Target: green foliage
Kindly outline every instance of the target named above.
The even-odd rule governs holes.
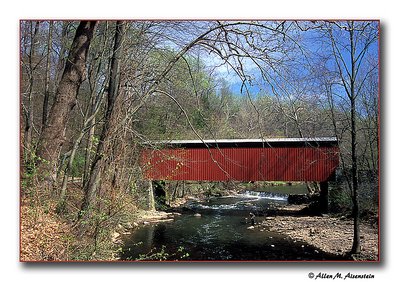
[[[93,135],[92,138],[92,147],[91,154],[92,154],[96,153],[96,149],[100,141],[100,137],[96,135]]]
[[[36,164],[39,162],[48,163],[48,161],[44,159],[37,156],[34,150],[33,150],[29,152],[28,152],[24,160],[24,164],[22,168],[21,183],[21,188],[24,192],[29,193],[33,192],[32,191],[33,181],[38,174],[37,172],[37,168]]]
[[[289,186],[287,182],[275,181],[274,182],[262,183],[264,182],[259,183],[255,182],[257,183],[251,185],[252,187],[256,187],[256,191],[260,191],[273,193],[277,193],[286,195],[297,194],[307,194],[308,192],[307,186],[305,184],[295,183],[290,186]]]
[[[331,212],[338,213],[344,213],[349,212],[352,206],[352,201],[349,189],[343,185],[333,185],[329,192],[329,201],[330,206],[329,208]]]
[[[79,229],[83,231],[84,236],[75,236],[72,243],[71,256],[70,254],[72,260],[95,260],[99,259],[104,260],[111,259],[118,249],[111,240],[111,233],[115,230],[115,226],[119,223],[119,218],[114,215],[114,218],[105,210],[98,210],[91,208],[85,211],[80,211],[79,216]],[[102,202],[106,205],[105,201]]]
[[[198,109],[197,109],[192,113],[191,118],[193,126],[197,129],[203,129],[207,126],[207,122],[204,117],[204,113],[202,113],[202,111]]]
[[[70,256],[71,260],[83,261],[92,260],[110,260],[117,251],[118,247],[115,246],[110,239],[110,234],[111,230],[106,228],[99,228],[92,238],[87,237],[80,239],[76,237],[72,237],[71,242]]]
[[[377,182],[373,181],[369,181],[362,179],[359,184],[360,186],[359,198],[359,202],[360,218],[369,222],[374,223],[378,223],[378,191]],[[341,214],[348,216],[352,215],[352,210],[353,204],[350,191],[346,183],[342,183],[340,184],[332,184],[329,193],[330,208],[330,212],[334,213]]]
[[[150,261],[154,260],[158,261],[173,260],[177,260],[175,261],[187,259],[191,256],[190,255],[189,253],[185,251],[185,248],[181,246],[177,248],[177,250],[171,253],[166,250],[166,246],[162,245],[161,249],[153,248],[148,253],[144,254],[140,254],[138,258],[130,258],[131,260],[144,261]]]
[[[74,177],[78,177],[82,176],[84,171],[85,165],[85,156],[82,154],[77,154],[74,159],[73,163],[72,164],[70,175]]]

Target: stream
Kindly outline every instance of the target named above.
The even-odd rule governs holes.
[[[124,245],[120,256],[121,260],[178,260],[201,261],[240,261],[325,260],[331,260],[335,258],[303,242],[293,240],[281,234],[269,231],[258,224],[264,219],[264,215],[279,205],[287,205],[287,196],[265,192],[247,192],[232,196],[209,198],[202,201],[189,201],[185,206],[188,211],[177,217],[171,222],[161,222],[143,226],[134,230],[132,234],[128,235],[124,238]],[[250,213],[255,214],[255,228],[251,225]]]

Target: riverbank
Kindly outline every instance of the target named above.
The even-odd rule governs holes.
[[[119,224],[116,229],[111,236],[112,243],[118,246],[123,243],[122,236],[126,235],[131,234],[134,229],[141,226],[146,225],[162,222],[167,222],[174,221],[175,217],[182,215],[178,212],[152,211],[139,210],[135,215],[136,220],[122,224]]]
[[[344,217],[334,217],[330,215],[314,216],[303,215],[302,211],[307,205],[291,205],[278,207],[276,216],[266,216],[261,223],[257,226],[260,231],[266,229],[286,235],[296,241],[301,241],[314,246],[328,253],[340,256],[346,257],[352,246],[353,234],[353,221]],[[363,222],[360,224],[361,244],[361,253],[357,255],[353,255],[351,258],[358,261],[378,261],[379,257],[378,248],[379,243],[378,236],[378,226]]]

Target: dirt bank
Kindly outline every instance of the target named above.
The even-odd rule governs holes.
[[[334,217],[329,215],[319,216],[312,216],[302,215],[301,210],[306,206],[302,205],[289,205],[291,206],[279,207],[276,215],[265,217],[258,228],[266,228],[270,230],[284,234],[296,241],[302,241],[318,248],[328,253],[345,256],[351,250],[353,233],[353,221],[343,217]],[[378,261],[378,227],[364,223],[360,224],[361,244],[361,253],[356,256],[352,259],[364,261]]]

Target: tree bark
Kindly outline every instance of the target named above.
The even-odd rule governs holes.
[[[49,88],[50,80],[50,71],[51,53],[53,25],[53,21],[50,21],[49,26],[49,32],[47,46],[46,70],[45,83],[45,88],[43,105],[42,116],[42,129],[44,128],[47,122],[48,109],[49,103],[49,98],[50,94],[49,92],[50,86]]]
[[[87,116],[94,115],[98,112],[100,107],[102,103],[105,90],[103,88],[105,88],[108,82],[108,78],[104,80],[102,89],[100,92],[96,93],[96,86],[98,83],[100,73],[103,68],[103,62],[105,59],[105,54],[107,49],[108,35],[108,26],[110,25],[106,21],[106,29],[103,34],[101,48],[100,52],[96,55],[98,63],[96,70],[89,75],[89,84],[91,95],[91,102],[88,108],[88,112]],[[89,130],[87,138],[85,153],[85,161],[83,177],[82,182],[83,187],[88,179],[90,171],[91,165],[91,160],[93,144],[95,133],[96,117],[94,116],[90,121],[89,126]],[[107,66],[106,68],[108,71],[109,67]],[[108,65],[110,63],[105,63]]]
[[[28,98],[26,106],[25,118],[24,139],[24,147],[25,159],[26,163],[31,163],[32,149],[31,150],[32,140],[33,116],[33,105],[32,98],[34,86],[34,72],[36,68],[35,64],[36,56],[36,38],[39,31],[39,21],[36,21],[34,28],[31,21],[30,41],[31,45],[30,44],[29,61],[29,83]]]
[[[57,170],[57,164],[60,151],[65,139],[65,131],[68,118],[75,105],[80,85],[84,81],[85,76],[86,59],[97,21],[81,21],[77,29],[76,34],[71,47],[64,71],[57,89],[54,102],[50,110],[47,123],[43,129],[41,137],[39,141],[37,152],[38,160],[38,171],[40,176],[53,176]]]
[[[150,211],[154,211],[156,210],[155,205],[155,200],[153,187],[152,182],[150,179],[148,182],[148,186],[149,208]]]
[[[68,30],[71,23],[68,21],[63,21],[62,24],[62,31],[60,40],[58,44],[60,45],[60,49],[56,68],[55,81],[55,85],[58,85],[60,81],[65,65],[66,59],[66,53],[68,37]]]
[[[88,180],[90,171],[91,163],[91,157],[92,153],[91,153],[93,146],[93,141],[95,130],[95,123],[96,121],[94,117],[90,122],[90,127],[87,138],[87,142],[85,155],[85,159],[84,172],[82,182],[83,186],[85,186],[85,185]]]
[[[105,161],[104,158],[111,131],[113,114],[117,98],[119,93],[120,67],[120,59],[122,52],[122,46],[125,29],[125,21],[117,21],[116,26],[115,38],[112,58],[110,67],[111,69],[109,87],[107,108],[102,131],[96,153],[91,168],[90,174],[87,181],[84,186],[84,190],[85,194],[81,209],[80,217],[84,216],[86,218],[90,217],[92,208],[95,204],[100,180],[100,173],[104,166]]]
[[[351,148],[352,170],[352,181],[353,195],[352,196],[353,206],[354,230],[353,243],[351,252],[356,254],[361,252],[360,245],[360,234],[359,211],[358,188],[358,170],[357,149],[357,144],[356,111],[356,95],[355,91],[356,71],[356,67],[354,35],[354,23],[350,21],[349,36],[350,34],[351,60],[351,66],[350,89],[351,115]]]

